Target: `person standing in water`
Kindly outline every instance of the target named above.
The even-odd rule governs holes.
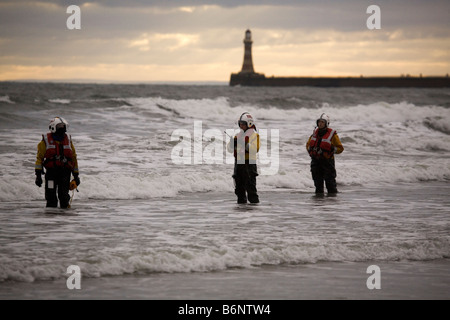
[[[256,187],[257,167],[256,161],[258,152],[260,147],[260,139],[256,129],[255,123],[251,113],[245,112],[239,117],[238,124],[240,131],[234,138],[230,137],[230,141],[227,146],[227,152],[234,153],[235,163],[233,177],[235,184],[235,193],[237,196],[237,203],[241,204],[249,202],[252,203],[259,203],[259,198]]]
[[[315,194],[324,194],[324,181],[328,194],[336,194],[337,192],[335,161],[334,155],[342,153],[344,148],[335,129],[329,128],[330,121],[328,116],[323,112],[316,122],[317,127],[309,138],[306,144],[306,148],[311,158],[311,172],[315,187]]]
[[[49,128],[50,132],[43,136],[42,140],[38,145],[38,150],[35,165],[35,176],[36,174],[35,184],[40,188],[43,182],[42,177],[44,168],[46,169],[45,176],[45,191],[46,207],[57,207],[59,198],[60,208],[70,208],[69,200],[70,200],[69,190],[71,182],[69,181],[72,173],[76,186],[80,185],[77,157],[73,143],[70,136],[66,134],[68,123],[63,117],[55,117],[50,121]]]

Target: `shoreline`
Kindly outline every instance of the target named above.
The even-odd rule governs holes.
[[[0,283],[0,300],[133,300],[137,299],[152,300],[401,300],[450,300],[450,258],[425,261],[320,262],[313,264],[273,266],[265,266],[252,269],[229,269],[224,271],[185,273],[162,273],[112,276],[97,278],[81,278],[81,289],[68,290],[65,279],[26,283],[10,282]],[[377,265],[380,269],[380,289],[367,289],[367,279],[373,275],[367,272],[367,268],[372,265]]]

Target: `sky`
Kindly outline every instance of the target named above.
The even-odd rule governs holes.
[[[252,49],[254,68],[256,72],[271,76],[397,76],[404,75],[443,76],[450,73],[450,1],[446,0],[315,0],[132,0],[52,1],[0,0],[0,81],[17,80],[45,80],[50,81],[81,80],[116,82],[229,82],[230,74],[241,71],[244,52],[243,38],[247,29],[251,29],[253,42]],[[80,29],[68,29],[67,21],[74,12],[66,12],[70,4],[80,7]],[[367,13],[369,5],[377,5],[380,9],[380,29],[369,29],[366,21],[372,19],[373,12]]]

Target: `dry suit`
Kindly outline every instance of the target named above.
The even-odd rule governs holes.
[[[324,193],[324,182],[327,189],[328,193],[337,193],[337,191],[335,161],[334,154],[339,154],[343,152],[344,148],[335,130],[327,127],[321,129],[315,128],[315,130],[308,140],[306,148],[311,158],[311,172],[315,187],[315,192],[319,194]]]
[[[70,199],[69,190],[71,174],[73,174],[78,186],[80,183],[78,176],[79,173],[76,152],[70,136],[65,133],[47,133],[38,145],[38,150],[35,165],[36,183],[39,187],[42,182],[41,175],[45,167],[45,197],[47,207],[57,207],[59,202],[61,208],[68,208]]]
[[[257,193],[256,182],[257,175],[258,177],[256,160],[260,145],[259,135],[253,126],[245,131],[242,130],[228,143],[227,148],[228,152],[234,153],[235,161],[233,177],[235,184],[235,193],[237,196],[237,203],[247,203],[247,199],[251,203],[259,203],[259,197]]]

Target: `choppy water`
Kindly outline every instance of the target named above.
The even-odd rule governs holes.
[[[450,143],[450,92],[446,89],[276,88],[253,88],[218,86],[48,84],[0,83],[0,281],[31,281],[64,278],[67,266],[79,264],[85,277],[100,277],[112,275],[225,270],[231,268],[251,268],[255,266],[315,263],[319,261],[426,260],[450,257],[449,217]],[[34,164],[37,145],[48,124],[48,119],[59,115],[68,120],[79,160],[81,184],[74,196],[73,209],[66,212],[45,210],[44,189],[34,186]],[[258,184],[262,203],[256,206],[238,206],[233,192],[232,165],[221,147],[228,139],[224,131],[237,129],[236,120],[244,110],[253,113],[262,136],[263,147]],[[338,189],[342,192],[336,197],[315,198],[305,145],[314,128],[315,120],[323,111],[327,113],[345,148],[344,154],[337,155]],[[182,143],[186,143],[182,158],[180,152]]]

